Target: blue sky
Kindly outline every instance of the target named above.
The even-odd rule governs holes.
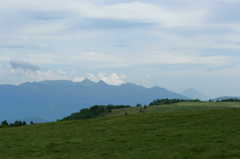
[[[89,2],[82,0],[43,0],[39,1],[25,0],[13,0],[5,1],[1,0],[0,14],[0,83],[16,84],[28,81],[55,80],[61,79],[79,81],[86,77],[95,80],[103,80],[112,84],[120,84],[124,82],[133,82],[148,86],[161,86],[179,92],[187,88],[195,88],[210,96],[233,95],[240,95],[240,87],[239,83],[240,77],[240,35],[239,0],[204,0],[200,1],[188,0],[140,0],[136,1],[126,0],[93,0]]]

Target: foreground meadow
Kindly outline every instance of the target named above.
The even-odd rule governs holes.
[[[240,159],[240,114],[239,103],[176,103],[178,104],[148,107],[144,112],[139,112],[139,108],[130,108],[122,110],[117,110],[105,116],[94,119],[71,121],[65,121],[14,128],[0,128],[0,158],[9,159],[82,159],[155,159],[161,158],[166,159]]]

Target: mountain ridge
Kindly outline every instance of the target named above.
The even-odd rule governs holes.
[[[192,99],[195,99],[206,100],[210,98],[208,97],[202,93],[197,90],[193,88],[189,88],[187,89],[186,89],[179,94],[181,94]]]
[[[0,116],[0,120],[12,120],[16,119],[32,117],[36,116],[50,121],[54,120],[59,119],[73,112],[76,112],[83,108],[98,104],[122,104],[126,105],[147,104],[151,102],[152,100],[157,99],[167,98],[171,99],[176,98],[183,99],[187,99],[187,97],[168,90],[163,88],[157,87],[148,88],[134,84],[130,83],[126,83],[118,86],[114,85],[110,85],[102,81],[98,82],[94,82],[89,80],[85,80],[81,82],[77,82],[60,80],[54,81],[27,82],[19,85],[0,85],[0,105],[2,105],[2,116]]]

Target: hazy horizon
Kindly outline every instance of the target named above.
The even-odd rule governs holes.
[[[177,92],[190,88],[196,89],[209,97],[226,96],[240,96],[239,74],[240,66],[239,50],[240,18],[238,17],[240,0],[214,0],[210,1],[176,0],[165,1],[161,0],[121,0],[117,1],[107,0],[86,2],[82,0],[74,1],[54,0],[50,1],[44,0],[38,1],[24,0],[20,1],[11,0],[2,2],[0,8],[1,15],[0,20],[0,84],[17,84],[29,81],[56,80],[65,80],[80,81],[85,78],[104,81],[111,84],[120,84],[126,82],[135,83],[149,87],[158,86]]]
[[[196,96],[196,99],[202,98],[199,100],[206,100],[221,97],[231,97],[231,96],[208,96],[202,92],[195,88],[186,88],[182,90],[177,91],[171,90],[165,87],[155,86],[148,86],[141,84],[126,81],[119,83],[110,83],[112,82],[104,79],[91,79],[87,77],[85,78],[84,78],[76,80],[45,80],[31,81],[27,81],[20,83],[10,84],[4,83],[6,84],[0,84],[0,86],[8,85],[17,86],[21,86],[26,84],[30,84],[43,83],[49,82],[53,84],[59,84],[59,82],[64,83],[72,82],[73,83],[79,84],[83,82],[87,82],[87,83],[91,82],[95,84],[98,84],[102,82],[110,86],[121,86],[127,84],[134,85],[146,88],[163,88],[168,90],[174,93],[177,93],[182,95],[186,97],[195,98],[190,96]],[[188,92],[187,93],[187,94],[184,93]],[[238,97],[238,96],[234,96],[236,97]]]

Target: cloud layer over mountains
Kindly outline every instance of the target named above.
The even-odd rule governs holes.
[[[0,16],[0,83],[20,83],[31,80],[60,79],[78,79],[84,77],[89,73],[102,78],[108,77],[109,82],[124,76],[125,80],[146,85],[160,85],[177,91],[187,88],[196,87],[202,91],[209,92],[211,96],[228,95],[236,95],[240,93],[236,86],[240,78],[238,74],[240,68],[239,47],[240,25],[239,20],[239,1],[233,0],[204,0],[200,1],[186,0],[140,0],[136,1],[130,0],[105,0],[101,1],[69,0],[66,4],[66,0],[43,0],[39,1],[25,0],[12,0],[6,1],[0,0],[0,14],[5,16]],[[231,83],[231,86],[225,86],[225,83]]]

